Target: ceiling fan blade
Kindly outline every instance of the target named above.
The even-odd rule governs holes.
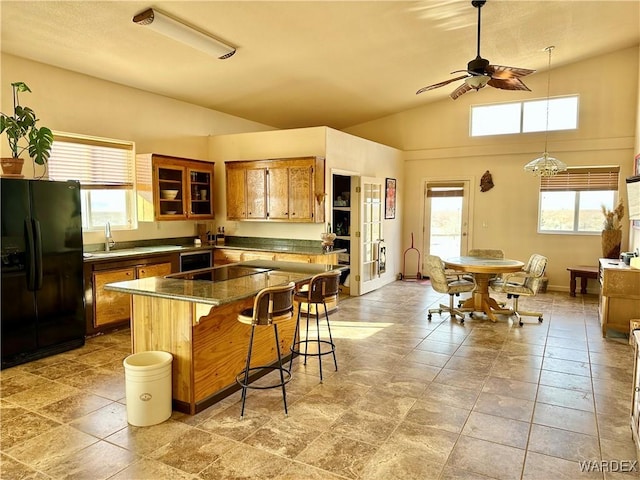
[[[432,90],[446,85],[455,81],[457,81],[468,77],[470,75],[466,74],[468,75],[463,75],[438,83],[428,86],[424,87],[420,89],[416,92],[416,95],[422,93],[426,91]]]
[[[522,68],[506,66],[496,65],[489,65],[486,69],[487,74],[496,79],[506,79],[526,76],[530,74],[535,73],[535,70],[526,69]]]
[[[508,90],[520,90],[531,91],[519,78],[513,78],[503,78],[505,79],[497,78],[493,78],[488,81],[488,85],[496,88]]]
[[[450,97],[454,100],[461,96],[463,94],[473,89],[474,88],[467,83],[468,82],[463,82],[460,86],[455,89],[450,95]]]

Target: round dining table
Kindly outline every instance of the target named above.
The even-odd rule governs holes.
[[[467,309],[473,312],[482,312],[493,322],[497,321],[495,314],[512,314],[513,310],[502,308],[495,299],[491,298],[489,292],[489,283],[492,277],[499,274],[517,272],[522,270],[524,263],[518,260],[506,259],[501,259],[467,256],[450,257],[444,260],[445,267],[451,269],[472,274],[476,283],[476,289],[472,292],[472,297],[464,301],[462,305],[462,309]]]

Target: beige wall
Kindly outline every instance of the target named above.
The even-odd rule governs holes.
[[[601,252],[600,235],[544,235],[536,233],[539,180],[522,171],[525,164],[542,153],[544,146],[544,133],[471,138],[468,133],[470,106],[515,100],[544,98],[546,94],[546,70],[527,78],[526,82],[533,92],[507,92],[487,87],[480,91],[467,93],[455,101],[448,99],[347,129],[349,133],[390,145],[405,151],[405,183],[402,189],[404,205],[415,206],[405,209],[403,229],[405,239],[412,232],[423,232],[423,186],[427,179],[449,177],[471,177],[476,188],[471,213],[470,248],[494,247],[503,249],[508,257],[526,259],[534,252],[549,256],[549,288],[567,290],[569,277],[565,267],[576,264],[596,264]],[[624,178],[631,175],[638,111],[639,48],[635,47],[555,69],[551,73],[551,95],[580,94],[579,129],[569,132],[553,132],[549,134],[549,152],[571,166],[588,165],[620,165],[621,193],[625,187]],[[495,187],[486,193],[479,192],[479,179],[487,169],[492,173]],[[628,249],[629,227],[625,222],[622,250]]]
[[[42,124],[54,130],[135,141],[137,153],[159,153],[203,160],[209,160],[208,136],[219,134],[270,129],[270,127],[183,102],[79,74],[2,53],[1,58],[1,102],[3,112],[12,110],[11,82],[24,81],[33,91],[21,97],[21,102],[35,110]],[[137,231],[114,231],[115,241],[127,241],[152,238],[168,238],[196,235],[194,222],[188,221],[140,223]],[[83,236],[85,245],[104,241],[102,233],[86,232]],[[25,162],[24,175],[33,178],[33,168]],[[4,137],[0,147],[2,155],[10,155]]]
[[[224,161],[305,156],[320,156],[325,158],[325,180],[327,199],[331,199],[332,174],[348,172],[360,177],[396,178],[400,187],[404,181],[402,151],[326,127],[312,127],[308,128],[214,136],[210,140],[210,158],[216,162],[216,177],[224,178]],[[274,238],[296,238],[320,241],[320,235],[326,228],[325,224],[261,222],[244,222],[220,220],[217,224],[225,226],[225,231],[232,235]],[[387,272],[384,277],[384,282],[393,281],[401,269],[400,261],[402,224],[402,199],[398,199],[396,219],[383,221],[384,234],[388,249]],[[226,201],[223,187],[216,191],[216,204],[221,206],[221,212],[226,212]],[[325,200],[325,218],[330,221],[330,203]]]
[[[426,179],[447,175],[471,178],[476,188],[485,169],[492,172],[496,186],[487,193],[474,192],[471,219],[471,247],[500,246],[511,257],[526,259],[534,250],[549,256],[550,288],[567,289],[568,277],[565,269],[568,264],[593,264],[600,255],[600,240],[598,236],[541,235],[536,233],[538,180],[523,173],[522,166],[543,152],[544,135],[538,134],[470,138],[468,134],[469,106],[476,103],[490,103],[544,97],[546,93],[546,71],[526,78],[532,92],[507,92],[486,88],[477,93],[468,93],[454,102],[449,99],[347,129],[350,135],[323,127],[301,129],[296,141],[289,141],[291,131],[271,132],[271,127],[127,87],[2,53],[2,111],[11,110],[10,81],[24,81],[34,90],[23,103],[33,107],[44,124],[55,130],[134,140],[139,153],[153,152],[216,161],[216,185],[223,186],[223,160],[249,158],[255,154],[270,156],[325,155],[327,159],[327,177],[333,169],[354,171],[365,176],[398,178],[398,218],[385,222],[392,272],[401,271],[400,254],[408,245],[411,232],[419,236],[422,231],[422,188]],[[633,154],[637,148],[639,50],[635,47],[552,70],[551,95],[580,94],[580,128],[573,132],[552,132],[549,136],[549,151],[571,166],[583,165],[616,164],[621,166],[621,179],[632,174]],[[227,226],[236,234],[316,239],[322,227],[318,225],[298,225],[248,224]],[[115,232],[116,241],[196,235],[193,222],[142,223],[136,232]],[[238,145],[224,154],[217,154],[215,136],[262,131],[259,152]],[[217,222],[224,223],[223,190],[219,187],[216,193]],[[638,236],[625,227],[623,250],[639,244]],[[100,233],[88,233],[84,243],[96,243],[102,240]],[[1,142],[1,153],[6,154],[6,142]],[[404,168],[397,149],[403,150]],[[415,242],[421,246],[422,237]]]

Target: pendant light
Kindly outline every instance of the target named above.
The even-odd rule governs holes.
[[[555,46],[550,46],[545,48],[549,55],[548,66],[547,93],[546,110],[545,139],[544,151],[541,157],[536,158],[524,166],[524,170],[538,176],[551,176],[563,171],[567,171],[567,165],[557,158],[550,156],[547,150],[548,140],[549,118],[550,77],[551,59],[551,53]]]

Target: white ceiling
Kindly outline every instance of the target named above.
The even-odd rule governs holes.
[[[2,51],[26,58],[185,101],[280,128],[293,128],[324,125],[340,129],[423,105],[447,96],[459,83],[415,96],[417,88],[451,78],[450,71],[463,69],[476,54],[477,11],[468,0],[378,1],[103,1],[0,1]],[[640,0],[608,1],[489,0],[482,10],[481,55],[492,63],[545,71],[548,59],[544,48],[554,44],[553,67],[638,44],[640,40]],[[149,7],[157,8],[238,47],[237,53],[227,60],[218,60],[131,22],[133,16]]]

